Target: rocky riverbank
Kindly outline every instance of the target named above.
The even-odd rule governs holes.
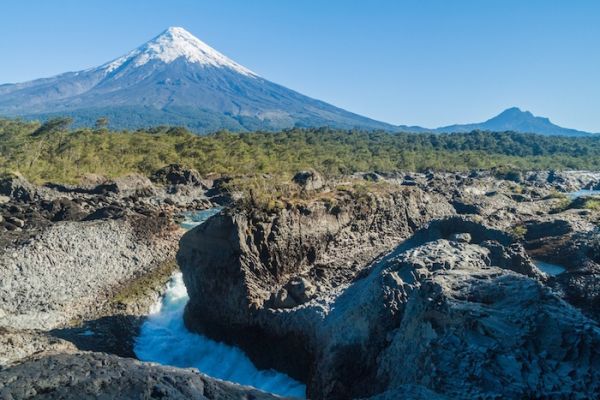
[[[46,330],[71,327],[80,323],[118,314],[127,315],[143,315],[157,298],[160,290],[175,267],[174,257],[182,231],[175,220],[182,211],[192,208],[205,208],[213,205],[205,193],[207,189],[197,184],[158,185],[143,177],[135,175],[91,186],[71,187],[57,185],[33,186],[20,177],[5,178],[0,183],[0,192],[5,197],[0,207],[3,218],[0,239],[3,251],[0,255],[0,272],[3,278],[0,284],[0,326],[18,329],[41,329]],[[182,201],[179,192],[197,192],[193,201]]]
[[[0,180],[0,394],[7,398],[153,397],[226,399],[274,397],[249,388],[221,382],[193,371],[133,361],[136,336],[152,303],[156,302],[179,262],[190,299],[185,310],[185,324],[192,330],[241,347],[259,369],[275,368],[307,384],[308,398],[591,398],[600,394],[600,314],[600,213],[592,193],[576,191],[600,187],[600,174],[575,172],[502,173],[498,172],[395,174],[364,173],[328,181],[310,170],[298,174],[287,183],[278,182],[276,198],[244,189],[243,177],[234,185],[221,185],[229,179],[204,179],[195,171],[172,165],[159,170],[149,178],[133,175],[110,181],[88,176],[88,184],[74,186],[50,184],[36,187],[17,175]],[[186,233],[178,225],[184,213],[216,206],[226,204],[223,211]],[[560,264],[559,274],[544,273],[534,260]]]
[[[134,341],[142,322],[177,267],[174,260],[182,230],[178,223],[182,213],[212,207],[223,199],[218,190],[211,189],[214,182],[200,179],[197,172],[176,166],[169,166],[156,172],[151,180],[135,174],[112,181],[101,180],[87,185],[71,186],[48,184],[36,187],[17,175],[0,179],[0,277],[0,397],[9,399],[38,398],[152,398],[156,397],[217,399],[230,398],[275,398],[253,389],[220,382],[192,371],[140,363],[125,357],[134,357]]]
[[[367,191],[340,189],[341,182],[323,184],[306,173],[296,181],[301,185],[311,185],[302,201],[281,198],[282,207],[263,210],[234,207],[183,236],[177,257],[190,295],[185,317],[190,328],[243,347],[259,366],[278,368],[307,383],[309,398],[394,398],[398,396],[466,398],[489,397],[595,397],[600,391],[596,383],[600,375],[599,330],[595,313],[599,278],[597,256],[598,212],[584,201],[570,199],[564,191],[578,190],[598,180],[598,174],[537,174],[505,177],[494,173],[450,174],[414,174],[403,176],[360,175],[353,178],[368,180]],[[565,273],[552,278],[537,268],[529,255],[548,260],[573,248]],[[547,247],[549,239],[557,246]]]

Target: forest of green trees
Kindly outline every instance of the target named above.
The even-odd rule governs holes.
[[[543,136],[510,132],[494,133],[479,131],[461,134],[424,134],[348,131],[326,129],[291,129],[276,133],[268,132],[238,133],[220,132],[203,136],[194,135],[183,128],[163,127],[134,131],[109,131],[106,127],[107,121],[99,120],[96,128],[71,130],[69,118],[57,118],[44,123],[15,120],[0,120],[0,173],[19,173],[36,182],[50,181],[72,183],[89,173],[112,177],[132,172],[148,174],[167,164],[176,163],[195,168],[203,174],[249,175],[259,173],[286,174],[310,167],[330,176],[361,171],[421,171],[426,169],[447,170],[489,169],[495,167],[518,169],[600,169],[600,137],[571,138]]]

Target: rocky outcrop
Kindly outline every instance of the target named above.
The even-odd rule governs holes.
[[[414,383],[451,398],[480,398],[493,397],[514,398],[566,396],[593,398],[599,394],[598,376],[600,372],[599,327],[572,307],[568,306],[538,281],[494,266],[488,259],[488,252],[482,246],[439,240],[408,251],[399,257],[382,264],[363,281],[350,288],[326,319],[326,333],[319,336],[329,342],[321,352],[324,364],[315,374],[317,393],[328,399],[331,394],[347,392],[351,395],[363,388],[354,383],[357,377],[347,373],[340,364],[344,359],[343,349],[360,349],[366,364],[371,366],[371,377],[387,390]]]
[[[132,176],[90,187],[59,185],[33,186],[13,179],[0,205],[0,398],[148,398],[152,397],[225,399],[274,398],[255,390],[215,381],[195,372],[140,363],[115,356],[136,357],[133,351],[135,337],[151,305],[155,303],[175,267],[174,257],[181,230],[175,222],[177,213],[211,205],[198,185],[178,185],[178,193],[170,193],[167,187],[153,186],[145,177]],[[78,353],[83,350],[114,354]],[[182,194],[190,186],[190,192]]]
[[[477,244],[487,250],[490,264],[507,269],[545,282],[546,277],[534,264],[522,244],[518,242],[515,235],[488,226],[480,222],[474,217],[457,215],[431,221],[424,227],[416,231],[412,237],[396,250],[397,251],[421,245],[425,243],[441,239],[447,239],[453,242]]]
[[[13,332],[10,341],[23,346],[22,353],[28,353],[28,340],[38,343],[29,333],[32,329],[51,330],[43,335],[65,339],[81,349],[103,351],[134,358],[133,340],[145,314],[158,298],[176,265],[174,259],[181,230],[175,222],[178,214],[191,209],[202,208],[210,205],[201,188],[193,187],[195,199],[167,194],[165,187],[155,186],[147,179],[139,176],[128,176],[111,182],[104,181],[99,185],[113,185],[115,190],[98,190],[98,185],[54,185],[34,186],[18,176],[3,180],[7,200],[0,203],[0,326]],[[12,352],[16,354],[20,351],[13,346]]]
[[[599,182],[600,182],[600,173],[591,171],[535,171],[526,174],[525,179],[530,183],[540,187],[550,187],[558,190],[562,192],[572,192],[591,187]]]
[[[180,232],[168,208],[135,198],[118,195],[95,195],[73,188],[36,187],[22,181],[19,187],[31,187],[36,194],[34,199],[27,200],[13,192],[8,202],[0,205],[5,229],[0,228],[0,300],[0,326],[22,329],[49,329],[63,327],[79,321],[103,316],[106,307],[117,308],[117,303],[109,300],[118,295],[141,276],[151,276],[162,269],[166,262],[173,260]],[[136,314],[153,302],[157,295],[155,291],[137,311],[127,305],[127,311]],[[168,273],[161,282],[156,282],[157,290],[168,278]]]
[[[67,341],[54,337],[43,332],[27,330],[16,330],[8,328],[0,327],[0,368],[15,364],[24,360],[34,357],[38,357],[51,354],[72,353],[77,350],[73,344]]]
[[[23,244],[5,248],[0,257],[0,300],[0,326],[27,329],[49,329],[65,325],[74,320],[79,320],[96,315],[101,307],[123,286],[136,277],[148,273],[174,257],[178,234],[166,220],[161,224],[160,219],[140,218],[115,220],[103,220],[86,223],[78,222],[64,222],[51,225],[38,236]]]
[[[525,225],[526,233],[523,238],[528,241],[537,240],[542,238],[546,238],[554,236],[560,236],[568,234],[574,231],[573,225],[569,220],[561,219],[551,219],[553,220],[541,221],[537,220],[531,221],[527,221]]]
[[[114,181],[99,185],[94,190],[95,194],[111,193],[117,193],[123,196],[128,196],[147,197],[154,194],[154,188],[151,181],[147,177],[137,174],[132,174],[116,178]]]
[[[519,235],[487,226],[477,217],[452,216],[431,221],[437,214],[453,214],[447,202],[416,187],[407,187],[389,197],[373,195],[374,203],[353,199],[335,208],[310,204],[307,208],[286,209],[264,217],[233,211],[214,217],[182,238],[178,257],[191,298],[185,316],[188,327],[242,346],[259,366],[278,368],[308,383],[308,397],[318,399],[411,396],[415,398],[515,398],[565,396],[594,397],[600,393],[600,349],[600,328],[544,285],[548,278],[536,268],[517,239]],[[392,252],[372,263],[374,257],[393,248]]]
[[[71,399],[75,400],[104,398],[109,399],[160,399],[239,400],[253,399],[260,400],[280,398],[249,387],[244,387],[210,378],[192,369],[181,369],[140,362],[100,353],[77,353],[52,355],[27,361],[21,364],[0,371],[0,399]]]
[[[302,317],[277,311],[306,304],[313,298],[327,299],[357,276],[365,266],[382,253],[387,252],[416,229],[435,217],[450,214],[454,211],[441,196],[427,194],[418,188],[406,187],[388,193],[368,195],[360,199],[348,197],[339,199],[336,203],[317,201],[291,209],[284,209],[269,215],[254,215],[243,212],[224,212],[183,236],[177,258],[190,296],[186,312],[188,326],[223,339],[257,341],[282,334],[289,324],[288,318],[298,318],[297,323],[302,323]],[[260,360],[261,354],[254,360],[260,365],[274,363],[297,377],[306,377],[308,356],[296,356],[297,365],[291,366],[283,360]],[[294,347],[303,340],[290,333],[289,341],[280,341],[281,348]],[[264,352],[267,358],[275,352]],[[265,341],[265,346],[278,347]],[[304,321],[311,324],[318,321]]]
[[[315,171],[309,170],[307,171],[301,171],[295,174],[292,181],[298,185],[304,190],[308,191],[321,189],[326,184],[320,174]]]
[[[525,222],[526,231],[524,244],[531,256],[542,261],[552,263],[563,267],[565,271],[555,276],[549,276],[546,283],[567,301],[598,322],[600,322],[600,232],[593,222],[594,216],[569,209],[563,212],[550,216],[543,216]]]
[[[540,249],[536,249],[548,261],[558,263],[564,267],[566,271],[556,276],[550,277],[548,284],[567,301],[579,308],[586,314],[600,323],[600,230],[596,229],[590,232],[577,232],[568,236],[559,237]]]
[[[151,180],[156,183],[167,185],[189,185],[200,186],[203,184],[201,176],[197,170],[183,167],[183,166],[176,164],[171,164],[158,170],[151,176]]]
[[[5,196],[9,198],[13,198],[19,201],[32,201],[36,196],[36,191],[33,185],[32,185],[26,180],[22,177],[18,175],[8,176],[0,178],[0,195]]]
[[[599,396],[599,309],[600,243],[597,232],[598,215],[574,202],[564,208],[566,196],[555,191],[587,184],[585,175],[552,176],[506,175],[503,180],[490,173],[450,174],[359,174],[357,179],[344,178],[327,182],[310,171],[296,178],[287,197],[262,210],[231,207],[182,237],[178,257],[191,298],[184,317],[189,328],[243,347],[259,368],[276,368],[308,383],[309,398],[594,398]],[[133,357],[133,336],[173,267],[170,263],[181,231],[173,223],[179,212],[206,207],[224,191],[217,180],[208,192],[194,171],[171,165],[158,172],[153,182],[135,176],[87,187],[56,185],[37,187],[12,178],[0,200],[0,333],[0,380],[0,397],[129,397],[260,398],[264,394],[215,382],[196,373],[120,359],[113,355]],[[566,271],[555,277],[539,272],[529,255],[564,265]],[[112,355],[74,352],[86,350],[108,352]]]
[[[156,171],[150,178],[158,187],[155,190],[156,195],[168,204],[180,206],[191,205],[196,204],[196,208],[208,208],[213,206],[208,198],[210,196],[215,203],[223,203],[222,192],[219,188],[215,187],[215,180],[211,179],[204,179],[197,170],[191,168],[187,168],[177,164],[170,164]]]

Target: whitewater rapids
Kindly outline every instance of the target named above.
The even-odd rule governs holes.
[[[281,373],[271,370],[258,370],[239,348],[212,340],[205,336],[188,331],[184,324],[183,315],[185,306],[189,298],[181,272],[176,272],[169,281],[164,295],[152,308],[150,313],[142,326],[134,348],[135,353],[139,359],[182,368],[195,367],[201,372],[212,377],[254,387],[277,395],[301,398],[305,397],[305,385]],[[190,222],[201,223],[219,210],[207,210],[193,216],[192,220],[181,225],[192,228]]]

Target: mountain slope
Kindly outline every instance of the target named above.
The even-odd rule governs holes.
[[[113,120],[113,125],[127,125],[128,115],[143,115],[154,124],[161,123],[191,125],[201,132],[227,127],[234,130],[257,129],[278,129],[299,126],[328,126],[344,128],[399,130],[392,125],[366,118],[311,98],[266,80],[213,49],[181,28],[169,28],[159,36],[125,55],[99,67],[24,83],[0,86],[0,114],[11,116],[21,115],[32,116],[70,115],[89,120],[108,114]],[[150,125],[142,122],[138,127]]]
[[[553,125],[547,118],[538,117],[517,108],[510,108],[494,118],[481,123],[448,126],[435,129],[429,129],[416,126],[396,126],[364,117],[301,94],[265,79],[215,50],[182,28],[168,29],[153,39],[123,56],[95,68],[22,83],[0,85],[0,116],[22,116],[26,118],[45,119],[57,116],[72,116],[76,126],[91,126],[99,117],[108,117],[112,128],[134,129],[160,125],[172,125],[185,126],[196,132],[202,133],[225,129],[234,131],[257,130],[277,130],[294,127],[315,127],[328,126],[334,128],[436,133],[467,132],[475,130],[528,132],[548,135],[581,136],[588,133]]]
[[[546,135],[575,136],[584,136],[591,133],[561,127],[554,124],[547,118],[535,116],[530,111],[523,111],[518,108],[514,107],[506,110],[494,117],[484,122],[480,123],[447,126],[436,129],[436,132],[444,133],[459,132],[470,132],[474,130],[495,131],[511,131],[527,133],[536,133]]]

